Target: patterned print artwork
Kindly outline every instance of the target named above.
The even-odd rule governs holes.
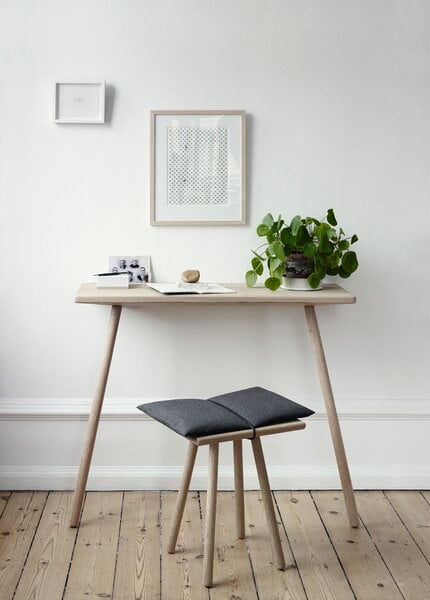
[[[167,130],[168,179],[167,184],[167,203],[171,205],[227,205],[229,201],[228,191],[229,169],[229,132],[227,127],[215,126],[169,126]]]

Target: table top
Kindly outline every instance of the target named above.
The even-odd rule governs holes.
[[[248,288],[245,284],[229,283],[222,284],[235,291],[235,293],[223,294],[203,294],[165,295],[145,286],[126,289],[122,288],[97,288],[95,283],[84,283],[79,289],[74,302],[89,304],[132,306],[142,306],[148,304],[237,304],[241,303],[254,304],[295,304],[312,306],[338,304],[353,304],[356,300],[355,296],[336,284],[326,284],[322,290],[303,292],[280,289],[273,293],[262,286]]]

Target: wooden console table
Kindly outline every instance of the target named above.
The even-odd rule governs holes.
[[[148,304],[168,305],[173,304],[214,304],[218,305],[243,304],[278,304],[287,306],[296,305],[303,306],[308,327],[313,344],[316,362],[330,430],[350,525],[358,528],[359,519],[335,403],[331,385],[315,310],[316,305],[355,304],[355,297],[344,289],[334,284],[325,286],[323,290],[314,292],[303,292],[280,290],[274,293],[262,287],[248,288],[243,284],[224,284],[236,292],[231,294],[175,295],[163,295],[148,287],[121,289],[110,288],[98,289],[95,284],[82,284],[76,297],[76,303],[97,304],[111,306],[111,311],[106,341],[97,384],[88,423],[87,430],[73,501],[70,525],[75,528],[79,523],[92,456],[119,322],[123,307],[143,307]]]

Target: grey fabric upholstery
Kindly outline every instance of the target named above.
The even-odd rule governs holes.
[[[220,433],[227,431],[236,431],[249,428],[248,423],[239,416],[232,413],[221,406],[201,399],[179,399],[175,400],[160,401],[143,404],[137,408],[181,435],[195,437],[203,436]]]
[[[183,436],[198,437],[277,424],[312,415],[313,411],[284,397],[260,387],[255,387],[237,391],[206,399],[181,399],[153,402],[140,405],[138,409]]]
[[[253,428],[277,424],[312,415],[313,411],[280,395],[260,387],[254,387],[247,389],[241,390],[210,398],[211,402],[221,405],[235,412],[248,421]]]

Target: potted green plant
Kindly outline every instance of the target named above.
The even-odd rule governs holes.
[[[255,250],[251,263],[252,268],[246,272],[246,282],[249,288],[255,285],[259,276],[263,275],[266,266],[269,274],[264,283],[265,287],[273,291],[282,286],[288,289],[305,290],[314,290],[321,289],[323,280],[326,275],[338,275],[343,278],[347,278],[359,267],[356,253],[349,248],[358,240],[357,234],[347,237],[343,229],[339,227],[333,210],[329,208],[325,219],[321,220],[311,217],[295,216],[288,224],[280,214],[276,221],[269,212],[257,228],[257,235],[267,240]]]

